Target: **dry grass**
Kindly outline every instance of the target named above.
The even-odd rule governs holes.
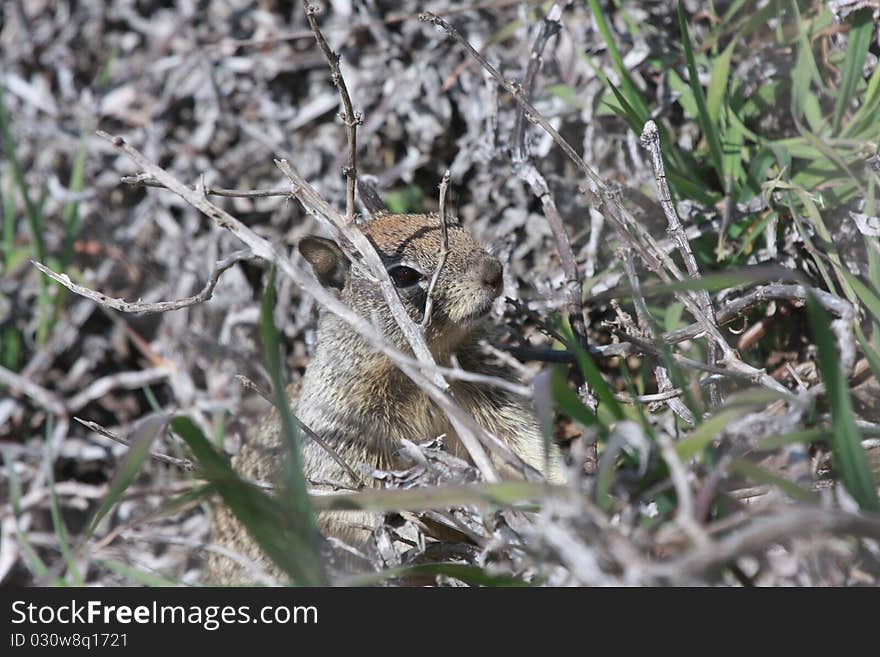
[[[432,575],[439,583],[876,585],[880,570],[877,473],[880,468],[880,221],[877,210],[880,85],[878,35],[869,9],[835,19],[823,3],[716,2],[717,15],[684,3],[689,41],[682,36],[676,3],[578,4],[555,14],[549,4],[406,2],[382,16],[358,3],[331,3],[318,17],[363,122],[357,129],[357,169],[394,211],[435,211],[443,173],[451,171],[448,207],[505,262],[505,291],[493,319],[510,330],[499,357],[517,357],[539,413],[570,448],[572,486],[550,493],[535,484],[484,484],[474,467],[450,457],[438,443],[406,447],[414,465],[401,472],[375,473],[393,490],[339,493],[345,501],[389,512],[367,561],[374,573],[349,583],[385,582],[406,571]],[[179,194],[122,178],[144,172],[95,130],[122,136],[150,162],[226,211],[284,259],[298,237],[325,229],[288,194],[289,181],[272,160],[283,157],[341,213],[347,208],[348,131],[339,118],[340,100],[300,5],[268,11],[262,3],[208,1],[190,14],[157,1],[4,2],[0,34],[2,253],[0,288],[0,583],[187,584],[199,582],[211,518],[202,476],[209,469],[164,417],[190,418],[192,431],[231,452],[268,403],[239,377],[270,389],[260,345],[260,305],[268,257],[209,220]],[[274,313],[289,379],[301,375],[313,346],[316,299],[282,274]],[[447,19],[508,80],[525,80],[504,90],[466,49],[417,18],[425,10]],[[32,267],[31,258],[120,303],[77,296]],[[452,525],[458,541],[433,541],[437,526]],[[393,535],[413,542],[407,555],[388,549]],[[658,129],[639,140],[650,117]],[[174,311],[156,303],[184,299]]]

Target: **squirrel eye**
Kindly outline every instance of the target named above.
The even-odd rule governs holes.
[[[419,282],[422,278],[422,274],[416,270],[405,266],[395,266],[388,271],[392,281],[396,287],[401,288],[409,287]]]

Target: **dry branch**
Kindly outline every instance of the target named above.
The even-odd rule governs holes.
[[[174,466],[186,472],[194,472],[196,469],[195,464],[189,459],[182,459],[159,452],[151,450],[150,455],[154,460]],[[75,421],[96,433],[128,447],[132,444],[126,439],[116,434],[95,422],[82,419],[74,416]]]
[[[232,198],[245,198],[290,197],[290,192],[289,188],[270,189],[260,190],[237,190],[205,186],[201,188],[203,192],[208,195]],[[134,187],[141,186],[162,188],[164,186],[157,180],[148,175],[142,174],[128,176],[121,176],[120,181],[125,184],[128,184]],[[199,187],[195,186],[192,191],[199,191]]]
[[[43,264],[35,261],[30,261],[38,270],[76,294],[92,300],[106,307],[123,312],[134,314],[148,314],[163,313],[183,309],[203,302],[211,298],[222,273],[239,262],[254,259],[254,255],[247,251],[238,251],[216,263],[215,267],[202,291],[193,296],[177,300],[151,303],[135,302],[128,302],[121,299],[109,297],[101,293],[73,283],[67,275],[56,273]]]
[[[361,122],[361,115],[354,112],[350,96],[339,66],[340,55],[331,50],[317,24],[315,16],[318,10],[306,0],[301,1],[310,27],[315,36],[317,43],[325,58],[330,68],[332,82],[337,89],[343,106],[341,117],[346,127],[348,147],[348,163],[344,173],[347,182],[346,219],[349,223],[353,222],[355,217],[355,197],[357,174],[356,156],[357,152],[357,127]]]
[[[531,99],[533,94],[536,77],[543,64],[543,52],[549,40],[561,30],[561,19],[562,11],[558,4],[554,3],[542,21],[541,27],[531,49],[522,85],[526,98]],[[514,162],[526,160],[529,155],[526,140],[526,125],[525,106],[520,106],[515,118],[513,133],[513,150],[512,154]]]
[[[138,389],[150,384],[166,380],[171,374],[169,367],[155,367],[142,370],[119,372],[99,378],[67,401],[66,405],[70,412],[78,411],[94,400],[98,399],[113,390],[118,388],[129,389]]]
[[[681,223],[671,197],[662,156],[659,130],[652,119],[645,123],[641,137],[641,143],[650,152],[653,170],[662,209],[667,220],[667,230],[677,243],[681,257],[690,276],[695,279],[701,276],[689,242]],[[711,321],[715,321],[714,311],[709,293],[705,289],[698,292],[698,301],[705,316]],[[720,392],[717,385],[713,384],[708,387],[711,406],[716,407],[722,403]],[[717,361],[716,346],[711,340],[707,349],[707,362],[713,366]]]
[[[514,123],[512,157],[515,172],[528,186],[541,202],[544,213],[550,227],[565,278],[565,290],[569,318],[575,338],[580,344],[585,345],[586,329],[584,321],[583,294],[583,284],[571,243],[553,196],[545,179],[532,161],[525,140],[526,124],[526,110],[524,104],[520,104]],[[551,37],[561,30],[561,10],[558,4],[554,4],[545,17],[531,50],[521,90],[526,101],[531,100],[537,74],[541,67],[543,51]]]
[[[449,252],[447,219],[446,214],[446,199],[447,191],[450,180],[450,172],[447,168],[440,183],[438,212],[441,231],[441,244],[438,256],[438,261],[427,288],[424,315],[422,321],[422,330],[426,329],[429,324],[433,308],[433,294]]]
[[[64,401],[54,393],[26,378],[20,375],[15,373],[0,365],[0,383],[14,390],[17,390],[31,399],[37,404],[48,411],[57,415],[63,415],[67,413],[67,407]]]

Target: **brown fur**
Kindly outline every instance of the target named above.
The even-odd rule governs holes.
[[[442,411],[382,354],[376,351],[341,319],[325,311],[319,317],[317,347],[299,388],[287,388],[297,417],[329,443],[349,464],[384,469],[396,466],[396,450],[402,437],[419,443],[445,433],[447,447],[459,456],[467,457]],[[449,366],[454,354],[464,369],[513,380],[515,374],[505,366],[490,362],[477,345],[490,331],[483,320],[500,290],[501,263],[484,251],[463,228],[451,222],[448,230],[450,252],[435,290],[432,318],[425,338],[439,364]],[[401,265],[418,270],[424,277],[417,285],[399,290],[402,301],[414,321],[422,321],[427,285],[435,268],[441,241],[439,219],[430,215],[384,215],[362,227],[388,269]],[[546,470],[542,437],[527,400],[495,387],[459,381],[451,383],[455,396],[480,424],[507,442],[518,455],[557,482],[563,479],[558,453],[554,447]],[[407,346],[379,291],[352,268],[332,242],[318,238],[305,238],[299,248],[325,286],[339,289],[340,297],[362,316],[376,320],[388,340],[402,350]],[[279,420],[275,411],[267,415],[233,460],[238,472],[252,479],[273,480],[282,454]],[[227,508],[220,506],[215,520],[213,541],[246,556],[277,574]],[[377,518],[367,512],[325,513],[318,519],[323,532],[359,544],[367,540]],[[303,452],[307,477],[314,482],[353,483],[344,470],[316,443],[304,438]],[[233,583],[245,579],[239,567],[230,560],[211,553],[205,580],[215,583]]]

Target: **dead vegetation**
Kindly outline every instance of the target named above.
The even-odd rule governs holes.
[[[439,440],[402,446],[413,467],[402,471],[354,473],[381,480],[388,490],[348,490],[311,498],[314,510],[354,505],[387,513],[372,552],[357,554],[372,573],[343,583],[372,584],[420,574],[445,584],[875,584],[880,571],[877,471],[880,466],[880,221],[877,216],[880,79],[874,3],[717,3],[713,12],[675,3],[429,3],[330,2],[316,15],[296,2],[272,10],[257,2],[5,2],[1,31],[3,272],[0,282],[0,449],[0,581],[42,584],[196,583],[208,544],[210,504],[226,464],[212,460],[208,442],[231,451],[267,404],[278,364],[260,321],[274,316],[288,379],[299,377],[311,352],[316,303],[328,306],[388,351],[378,330],[326,293],[289,253],[297,238],[320,229],[336,237],[380,282],[388,276],[351,218],[372,206],[356,180],[369,183],[394,211],[435,211],[443,202],[505,262],[505,290],[494,319],[510,329],[506,343],[486,346],[498,357],[516,361],[547,429],[569,446],[572,485],[554,490],[538,482],[497,482],[486,452],[498,449],[444,393],[446,378],[467,374],[435,367],[417,325],[399,314],[412,353],[388,353],[453,419],[476,465],[450,457]],[[276,304],[260,306],[271,262],[278,271]],[[339,582],[333,560],[351,547],[325,547],[326,581]],[[390,547],[392,534],[413,545],[403,557]],[[326,50],[315,44],[316,25],[326,35]],[[435,192],[448,169],[449,194]],[[255,497],[266,489],[234,482]],[[254,583],[276,583],[252,568]]]

